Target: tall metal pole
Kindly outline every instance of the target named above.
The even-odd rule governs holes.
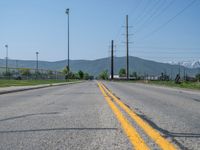
[[[6,49],[6,75],[8,72],[8,45],[5,45]]]
[[[184,66],[184,82],[186,79],[186,71]]]
[[[113,59],[114,56],[113,51],[114,45],[114,41],[112,39],[111,44],[111,80],[113,80],[114,72],[114,57]]]
[[[68,55],[67,66],[70,71],[70,69],[69,56],[69,9],[70,8],[66,9],[66,13],[68,17]]]
[[[36,52],[36,79],[38,79],[38,72],[39,74],[38,67],[38,56],[39,52]]]
[[[129,34],[128,27],[129,29],[128,22],[128,15],[126,15],[126,50],[127,54],[126,67],[126,78],[129,79]]]
[[[18,68],[18,60],[16,60],[16,68]]]
[[[171,67],[171,80],[173,80],[173,69]]]
[[[38,56],[39,52],[36,52],[36,70],[38,74]]]

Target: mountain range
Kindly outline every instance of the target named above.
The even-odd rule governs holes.
[[[176,64],[176,65],[180,64],[182,66],[189,68],[200,68],[200,60],[196,60],[198,61],[187,61],[175,62],[173,61],[168,63],[172,64]]]
[[[130,73],[135,72],[136,72],[141,75],[147,74],[157,76],[161,74],[162,72],[167,74],[173,77],[175,77],[178,72],[180,67],[180,72],[183,77],[184,73],[190,76],[195,76],[200,70],[200,68],[189,68],[185,66],[178,66],[180,65],[174,64],[164,63],[153,61],[143,59],[136,57],[130,56],[129,59],[129,67]],[[108,58],[104,58],[93,60],[70,60],[70,67],[73,72],[78,72],[76,71],[81,70],[95,76],[100,75],[98,74],[104,70],[108,70],[110,73],[110,58],[106,57]],[[44,61],[39,61],[39,67],[40,69],[59,70],[59,71],[63,69],[66,65],[67,64],[67,60],[63,60],[59,61],[52,62]],[[35,68],[36,64],[36,61],[32,60],[9,60],[9,67],[16,67],[16,66],[20,68]],[[114,73],[117,74],[121,68],[126,68],[126,57],[115,57],[114,60]],[[0,60],[0,67],[5,67],[5,60],[1,59]]]

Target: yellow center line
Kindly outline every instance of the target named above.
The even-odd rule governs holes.
[[[98,85],[103,95],[111,109],[120,123],[124,131],[128,137],[130,141],[134,147],[135,150],[149,150],[149,149],[145,142],[144,141],[137,132],[136,130],[129,122],[122,113],[112,101],[108,95],[106,93],[100,83],[98,83]]]
[[[129,114],[130,117],[144,130],[147,135],[155,141],[155,143],[157,143],[160,147],[161,148],[164,150],[176,150],[175,146],[167,140],[162,136],[161,135],[159,132],[152,127],[145,121],[137,115],[134,111],[129,108],[120,100],[115,96],[102,84],[103,89],[107,92],[118,105],[128,114]]]

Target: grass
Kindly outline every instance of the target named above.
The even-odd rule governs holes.
[[[114,80],[117,82],[124,82],[137,83],[141,83],[148,84],[157,85],[171,87],[176,87],[180,88],[191,89],[200,90],[200,82],[189,82],[185,81],[180,83],[181,84],[177,84],[173,81],[157,81],[141,80],[127,80],[129,81],[125,80]]]
[[[8,80],[0,79],[0,87],[4,87],[15,86],[26,86],[37,85],[46,84],[61,83],[73,81],[76,81],[74,80],[67,80],[69,81],[61,80]]]
[[[149,82],[144,82],[142,83],[152,84],[165,86],[172,87],[184,88],[191,89],[195,89],[200,90],[200,82],[188,82],[184,81],[186,82],[181,82],[180,84],[176,84],[174,81],[147,81]]]

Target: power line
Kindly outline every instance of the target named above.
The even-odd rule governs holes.
[[[131,50],[128,52],[133,52],[139,54],[153,54],[151,55],[160,54],[166,54],[171,55],[183,53],[181,54],[188,54],[192,55],[195,54],[195,55],[200,53],[199,51],[192,52],[188,51],[180,51],[176,52],[170,51],[172,52],[166,51],[143,51],[139,50],[139,51],[136,49],[133,50],[135,51]],[[117,52],[123,52],[123,53],[126,51],[122,50],[117,50]]]
[[[179,50],[200,50],[200,48],[195,47],[195,48],[193,47],[189,48],[190,47],[185,48],[187,47],[183,48],[185,47],[180,48],[182,47],[177,48],[179,47],[174,48],[176,47],[164,47],[150,46],[134,46],[135,48],[148,49],[166,49]]]
[[[162,24],[157,28],[151,32],[141,39],[139,40],[143,40],[147,38],[153,34],[154,34],[160,30],[171,22],[175,19],[180,15],[194,4],[197,0],[194,0],[192,1],[186,6],[173,16],[164,23]]]
[[[135,45],[134,48],[143,49],[164,49],[179,50],[200,50],[200,47],[166,47],[152,46],[145,46]],[[125,46],[121,44],[122,45],[117,45],[120,47]]]
[[[141,5],[143,1],[144,0],[139,0],[138,6],[137,4],[136,6],[130,13],[130,14],[134,14],[139,7],[140,5],[141,7]]]
[[[132,10],[130,13],[127,13],[131,15],[135,13],[138,8],[140,7],[143,2],[143,0],[138,0],[140,1],[136,4],[138,5],[134,5],[137,6],[133,9]],[[120,34],[122,31],[122,27],[120,27],[114,39],[116,42],[114,43],[117,43],[120,36]],[[121,23],[124,24],[124,23],[125,22]]]
[[[136,20],[137,20],[139,21],[135,23],[143,22],[142,21],[144,17],[147,18],[146,16],[148,15],[145,15],[150,13],[151,15],[150,11],[151,13],[153,9],[154,11],[153,12],[158,10],[157,8],[158,6],[158,9],[161,4],[162,6],[164,1],[165,3],[165,0],[163,1],[158,0],[160,1],[155,2],[157,3],[152,3],[154,5],[149,5],[146,4],[145,8],[142,12],[143,17],[140,15],[138,15]],[[135,10],[135,12],[138,7],[139,9],[139,5],[140,7],[143,1],[141,0],[142,1],[138,1],[140,2],[137,6]],[[118,38],[121,32],[121,27],[117,35],[117,38]],[[116,43],[118,43],[118,39],[116,39],[115,38]],[[151,1],[149,1],[148,0],[148,4],[151,4],[149,2],[153,2]],[[155,7],[156,5],[156,8],[153,8]],[[163,2],[162,3],[161,3],[159,2]],[[152,6],[152,7],[148,7],[151,6]],[[144,13],[145,12],[147,13]]]
[[[145,26],[150,24],[151,23],[157,18],[161,16],[168,8],[170,8],[175,1],[176,0],[173,0],[169,3],[167,3],[169,4],[164,7],[163,6],[163,10],[162,8],[161,11],[154,10],[157,12],[151,14],[149,18],[144,22],[143,23],[140,28],[139,28],[134,32],[136,33],[141,32],[144,28]]]
[[[140,0],[137,5],[134,6],[137,6],[133,9],[131,11],[129,14],[133,14],[139,7],[140,5],[143,1],[144,0]],[[117,40],[122,30],[122,27],[120,27],[114,39],[115,39],[115,42]],[[121,23],[124,24],[124,23],[125,22]]]
[[[145,14],[147,15],[145,15],[139,18],[141,18],[137,23],[136,21],[135,26],[141,22],[141,23],[147,19],[145,18],[149,18],[148,17],[151,13],[152,15],[156,13],[154,12],[158,12],[158,8],[161,8],[159,7],[163,8],[161,6],[164,6],[164,3],[167,1],[163,0],[165,1],[159,1],[155,3],[151,8],[150,6],[149,12],[148,10]]]
[[[142,12],[137,16],[138,17],[134,19],[137,23],[139,19],[140,21],[143,16],[143,14],[144,16],[147,11],[148,11],[148,7],[152,5],[150,5],[151,1],[149,0],[146,5],[142,10]]]

